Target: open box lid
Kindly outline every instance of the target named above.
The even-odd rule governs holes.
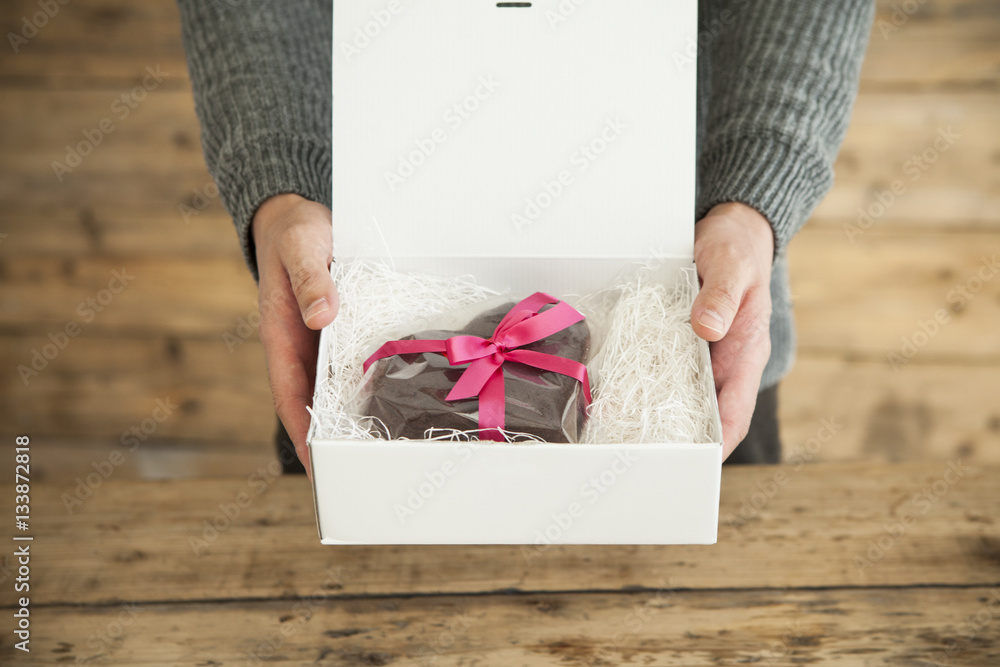
[[[390,258],[396,268],[448,275],[471,274],[488,286],[499,289],[585,292],[603,287],[629,262],[670,257],[690,266],[694,236],[696,67],[688,52],[696,34],[697,3],[692,0],[541,0],[524,4],[482,0],[422,0],[418,2],[346,1],[333,2],[333,60],[332,207],[336,257]]]

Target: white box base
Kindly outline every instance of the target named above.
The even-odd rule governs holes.
[[[420,441],[361,442],[319,441],[311,444],[317,514],[323,544],[706,544],[716,543],[722,449],[718,444],[690,445],[626,445],[526,444]]]

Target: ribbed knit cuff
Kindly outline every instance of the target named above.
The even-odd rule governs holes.
[[[277,133],[269,135],[258,135],[251,141],[235,148],[212,170],[225,204],[234,221],[246,262],[256,281],[258,276],[253,239],[250,233],[250,227],[254,214],[264,201],[278,194],[293,193],[330,207],[331,191],[331,159],[329,147],[304,138]]]
[[[790,144],[785,137],[776,134],[738,137],[721,141],[710,141],[710,149],[701,156],[699,163],[699,191],[697,199],[696,220],[700,220],[713,206],[728,202],[743,203],[759,211],[771,223],[775,236],[775,258],[783,256],[788,243],[832,185],[832,171],[826,158]]]

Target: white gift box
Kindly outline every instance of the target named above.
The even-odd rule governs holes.
[[[524,4],[470,0],[337,0],[333,7],[333,125],[332,206],[336,257],[387,260],[397,270],[450,276],[471,275],[482,285],[519,295],[542,291],[562,297],[606,288],[624,266],[658,259],[663,281],[691,280],[693,261],[695,174],[696,0],[543,0]],[[318,439],[312,423],[309,442],[319,534],[324,544],[675,544],[716,542],[722,446],[708,347],[702,342],[697,362],[712,402],[712,443],[571,444],[422,441],[337,441]],[[320,344],[319,375],[328,371],[327,330]]]

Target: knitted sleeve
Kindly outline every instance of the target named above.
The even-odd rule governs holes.
[[[771,222],[775,236],[777,257],[782,256],[789,241],[833,184],[833,162],[844,136],[858,86],[859,74],[874,13],[872,0],[702,0],[699,13],[699,101],[700,109],[697,220],[719,202],[741,202],[758,210]]]
[[[330,171],[331,64],[332,0],[297,0],[288,3],[269,0],[213,1],[179,0],[183,38],[201,130],[202,145],[209,169],[218,186],[222,201],[234,220],[248,266],[257,277],[254,247],[248,230],[255,211],[265,199],[280,193],[293,193],[330,206]]]

